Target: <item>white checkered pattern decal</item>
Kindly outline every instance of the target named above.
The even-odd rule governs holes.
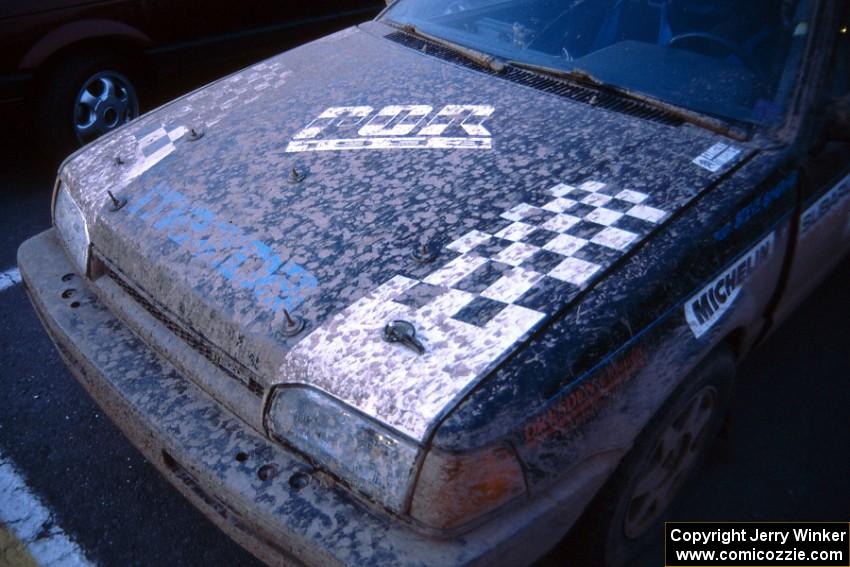
[[[652,206],[650,195],[630,190],[617,190],[598,182],[587,182],[577,187],[560,184],[548,190],[537,204],[521,203],[502,213],[498,225],[472,230],[450,242],[440,257],[450,258],[422,278],[398,275],[340,313],[301,341],[289,354],[284,371],[288,381],[310,382],[416,439],[423,439],[434,419],[452,402],[535,328],[653,230],[669,213]],[[421,356],[401,345],[387,343],[382,336],[383,325],[398,318],[413,323],[426,352]]]
[[[176,150],[175,142],[184,136],[187,131],[186,127],[181,125],[175,126],[161,126],[142,129],[134,134],[137,142],[137,159],[126,175],[127,180],[133,179],[143,174]]]
[[[668,215],[665,211],[648,205],[649,195],[631,190],[614,190],[599,182],[587,182],[577,187],[559,184],[548,190],[548,199],[538,206],[522,202],[500,216],[511,223],[491,233],[474,229],[449,244],[445,248],[461,254],[423,279],[423,283],[474,292],[479,303],[488,303],[480,298],[504,304],[517,304],[547,313],[547,302],[534,302],[535,291],[551,288],[577,292],[585,287],[593,277],[642,239]],[[498,312],[499,306],[487,305],[489,312]],[[465,321],[465,314],[454,314]]]

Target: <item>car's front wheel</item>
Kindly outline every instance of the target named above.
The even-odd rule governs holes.
[[[735,358],[730,350],[722,348],[713,353],[692,371],[645,428],[628,454],[564,542],[563,549],[574,565],[623,566],[649,543],[662,541],[661,524],[670,504],[685,480],[694,469],[722,426],[732,394],[735,370]]]
[[[44,77],[39,105],[40,125],[47,137],[56,148],[67,151],[88,143],[138,116],[140,111],[140,85],[134,77],[136,73],[128,58],[119,55],[97,52],[86,52],[67,57],[52,65]]]

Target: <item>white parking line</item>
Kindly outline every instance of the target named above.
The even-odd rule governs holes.
[[[17,267],[13,267],[1,273],[0,274],[0,293],[6,289],[14,286],[21,282],[21,276],[19,271]]]
[[[10,461],[0,454],[0,532],[7,530],[18,540],[15,544],[24,546],[31,557],[40,567],[88,567],[92,565],[82,552],[78,545],[71,540],[54,521],[53,515],[28,488],[24,480]],[[0,538],[0,544],[12,545],[4,538]],[[0,564],[3,557],[5,550],[0,547]]]

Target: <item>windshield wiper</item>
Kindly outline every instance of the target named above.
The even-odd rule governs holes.
[[[661,110],[687,122],[708,130],[740,141],[744,141],[750,138],[749,132],[739,126],[733,125],[719,119],[686,109],[645,94],[631,91],[615,84],[606,83],[581,69],[575,69],[569,70],[547,67],[519,61],[509,60],[506,65],[561,79],[565,79],[584,86],[588,86],[629,100],[633,100]]]
[[[506,67],[504,61],[498,58],[483,52],[454,43],[439,37],[427,33],[420,30],[414,25],[409,23],[403,24],[389,20],[384,20],[384,22],[407,33],[427,40],[451,51],[479,65],[497,73],[501,73]]]

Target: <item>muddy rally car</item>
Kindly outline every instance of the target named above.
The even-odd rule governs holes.
[[[267,563],[322,565],[522,565],[538,559],[570,533],[559,553],[577,565],[621,565],[647,540],[658,541],[664,511],[724,419],[737,361],[770,332],[841,258],[850,243],[850,147],[848,141],[848,39],[845,3],[813,0],[717,1],[532,1],[398,0],[377,19],[274,57],[151,112],[72,155],[59,169],[53,204],[53,227],[22,244],[18,263],[32,301],[72,373],[163,475],[225,532]]]

